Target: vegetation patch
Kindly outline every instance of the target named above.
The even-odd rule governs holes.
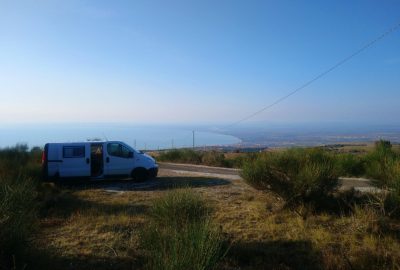
[[[174,149],[172,150],[164,151],[160,152],[159,156],[156,158],[160,161],[179,162],[183,163],[200,164],[202,156],[201,156],[200,152],[189,149]]]
[[[269,189],[284,199],[288,206],[297,206],[304,203],[316,206],[333,193],[338,185],[338,176],[335,170],[334,164],[334,159],[327,153],[321,149],[291,149],[283,152],[268,152],[258,156],[256,159],[247,161],[244,165],[242,171],[242,176],[248,183],[257,188],[262,189]]]
[[[141,242],[146,254],[147,262],[146,269],[215,269],[219,261],[223,256],[225,252],[224,241],[220,230],[211,220],[209,214],[210,210],[205,201],[198,195],[188,189],[182,189],[169,192],[163,197],[154,202],[150,213],[151,219],[148,226],[146,226],[141,235]]]
[[[171,149],[173,150],[162,151],[158,153],[157,160],[167,162],[185,163],[192,164],[200,164],[210,166],[222,167],[233,168],[240,168],[245,160],[251,157],[253,154],[242,153],[241,155],[228,155],[221,152],[215,150],[205,151],[197,151],[190,149]]]
[[[369,152],[342,153],[324,149],[295,149],[249,155],[244,158],[251,186],[240,180],[235,180],[216,183],[214,178],[201,178],[188,175],[183,176],[161,169],[154,186],[143,189],[132,189],[131,182],[94,182],[58,186],[50,183],[40,183],[40,149],[30,151],[23,146],[0,150],[0,248],[1,252],[0,269],[217,269],[400,269],[399,186],[397,169],[399,157],[397,150],[387,143],[379,142]],[[384,192],[363,195],[354,191],[335,192],[335,187],[330,180],[340,175],[375,176],[375,184]],[[335,204],[343,203],[341,207],[349,206],[350,211],[314,211],[317,206],[328,210],[323,203],[332,198],[333,193]],[[112,193],[104,191],[107,185],[119,185],[123,193]],[[265,183],[269,176],[278,182]],[[307,213],[307,219],[300,215],[301,211]],[[191,188],[177,188],[177,184]],[[288,192],[283,187],[293,189]],[[227,252],[227,239],[230,244]]]
[[[38,179],[35,177],[37,172],[36,152],[28,152],[26,145],[18,145],[15,147],[0,150],[0,265],[17,268],[23,265],[21,257],[23,257],[29,242],[29,239],[37,225],[37,212],[39,205],[37,200],[38,194]]]

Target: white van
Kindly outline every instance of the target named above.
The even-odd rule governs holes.
[[[158,165],[153,157],[148,155],[134,149],[128,145],[119,141],[90,142],[65,143],[46,143],[42,156],[42,168],[45,179],[55,178],[85,177],[95,179],[101,179],[109,177],[124,177],[129,176],[137,180],[147,180],[145,179],[156,177],[158,172]]]

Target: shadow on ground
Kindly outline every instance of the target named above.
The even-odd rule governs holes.
[[[183,176],[171,177],[165,176],[141,182],[123,179],[103,180],[93,181],[71,180],[65,181],[59,186],[75,190],[80,189],[84,190],[91,189],[103,189],[107,191],[116,191],[114,192],[123,191],[153,191],[187,187],[191,187],[195,188],[200,187],[211,187],[230,184],[232,181],[216,178]]]
[[[321,255],[319,251],[315,249],[311,243],[307,241],[291,241],[275,240],[277,241],[253,242],[241,242],[233,243],[225,259],[227,264],[240,269],[304,269],[317,270],[322,269]]]
[[[90,211],[99,215],[114,215],[125,214],[133,216],[142,214],[146,212],[149,206],[142,204],[110,203],[90,201],[78,197],[74,194],[70,193],[63,193],[58,196],[51,198],[46,201],[41,209],[40,213],[42,217],[63,218],[63,219],[69,217],[73,213]]]
[[[300,270],[304,269],[315,270],[323,269],[320,252],[314,248],[310,242],[304,241],[279,241],[253,242],[244,242],[232,244],[228,253],[217,269],[239,269],[243,270],[258,269],[277,269],[292,270],[296,269]],[[104,257],[93,254],[83,254],[80,256],[60,256],[48,250],[44,250],[37,254],[27,258],[27,264],[29,269],[142,269],[145,257],[132,250],[132,257],[121,257],[109,250],[110,256]]]
[[[155,179],[143,182],[138,182],[126,180],[108,180],[91,182],[79,180],[72,180],[58,185],[59,188],[48,186],[47,194],[41,200],[45,202],[41,210],[41,217],[49,216],[57,218],[65,218],[78,211],[83,212],[87,210],[103,215],[115,215],[122,214],[137,215],[144,214],[149,206],[141,203],[124,203],[116,201],[110,203],[99,201],[87,200],[77,195],[74,191],[79,191],[102,190],[111,194],[116,193],[122,193],[128,191],[158,191],[169,190],[179,188],[192,187],[212,187],[231,184],[231,182],[227,180],[213,178],[193,177],[159,177]]]
[[[75,269],[88,270],[97,269],[104,270],[108,269],[112,270],[125,269],[142,269],[143,261],[142,257],[137,257],[136,259],[127,257],[122,257],[115,253],[110,249],[110,256],[105,257],[94,254],[83,254],[76,256],[60,256],[57,254],[48,250],[40,250],[32,251],[24,260],[24,268],[29,269],[37,269],[44,270],[48,269],[71,270]]]

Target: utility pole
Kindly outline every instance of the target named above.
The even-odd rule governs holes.
[[[136,138],[134,141],[134,147],[136,150]]]
[[[194,130],[192,131],[193,135],[193,151],[195,147],[195,131]]]
[[[172,138],[171,143],[171,149],[174,149],[174,140]]]

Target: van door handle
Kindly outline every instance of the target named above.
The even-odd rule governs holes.
[[[106,160],[107,163],[111,162],[110,161],[109,157],[107,157]]]
[[[86,158],[86,163],[89,164],[90,163],[90,159],[88,158]]]

